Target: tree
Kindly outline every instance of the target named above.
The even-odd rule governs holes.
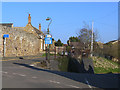
[[[86,56],[89,56],[90,54],[91,45],[92,31],[90,27],[88,26],[90,25],[85,24],[84,28],[80,29],[78,33],[77,32],[78,37],[77,35],[78,39],[79,45],[78,43],[76,50],[75,48],[76,56],[74,57],[78,57],[83,55],[84,52]],[[93,43],[94,41],[93,45],[94,44],[98,43],[96,41],[98,38],[98,34],[95,30],[94,28],[93,37]],[[93,48],[95,49],[94,45]],[[96,48],[99,49],[98,47]],[[99,45],[95,45],[97,46]],[[93,51],[94,51],[94,50],[93,49]]]
[[[67,53],[68,51],[69,53],[72,49],[72,47],[68,46],[66,48]]]
[[[78,37],[74,37],[73,35],[73,37],[71,36],[67,42],[68,46],[69,45],[69,41],[72,42],[78,42],[79,41]]]
[[[59,38],[57,42],[55,42],[55,46],[63,46],[63,44]]]
[[[84,28],[80,30],[78,34],[78,38],[80,42],[81,43],[82,43],[84,47],[82,48],[86,48],[90,49],[91,43],[92,34],[92,30],[90,29]],[[95,42],[97,38],[97,34],[95,33],[93,33],[93,41]]]
[[[69,40],[67,40],[67,44],[69,45]]]
[[[75,36],[69,38],[70,42],[78,42],[78,37],[73,37]]]
[[[103,43],[99,42],[94,42],[94,48],[93,46],[94,53],[93,51],[94,55],[100,56],[103,56],[103,49],[104,51],[103,47]]]
[[[92,31],[89,27],[89,25],[85,24],[84,28],[80,29],[81,30],[77,33],[77,37],[73,37],[75,36],[69,38],[69,40],[67,42],[69,46],[69,41],[73,43],[70,44],[73,45],[75,47],[74,50],[75,54],[74,52],[74,57],[80,57],[84,54],[82,53],[86,53],[86,55],[87,57],[90,53],[91,45]],[[98,39],[98,34],[95,30],[94,28],[95,33],[94,31],[93,34],[93,39],[94,45],[95,43],[97,47],[97,51],[99,49],[100,50],[98,45],[97,44],[96,40]]]

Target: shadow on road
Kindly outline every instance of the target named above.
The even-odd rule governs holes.
[[[87,82],[88,80],[89,84],[90,85],[93,86],[97,88],[119,88],[119,82],[120,74],[89,74],[85,73],[87,74],[81,73],[75,73],[65,72],[55,71],[43,69],[37,68],[33,66],[31,66],[27,64],[17,63],[12,63],[14,64],[24,66],[28,68],[35,69],[33,70],[43,71],[59,75],[73,80],[86,84],[88,84]]]

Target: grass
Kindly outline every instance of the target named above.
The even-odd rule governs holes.
[[[46,53],[45,53],[41,56],[44,57],[46,56]],[[50,56],[54,56],[55,54],[51,54],[50,52]],[[55,56],[59,56],[59,54],[58,54]]]
[[[45,52],[42,56],[44,56],[42,57],[46,56],[46,54]],[[55,54],[51,54],[50,52],[50,56],[53,56]]]
[[[120,64],[118,64],[118,63],[111,60],[105,59],[107,58],[99,57],[95,57],[94,59],[93,57],[94,71],[96,74],[100,74],[103,73],[101,74],[110,73],[120,73]]]
[[[118,63],[108,59],[102,58],[106,61],[110,61],[109,62],[115,65],[119,65],[120,66],[120,64],[118,64]]]
[[[100,67],[95,67],[94,70],[95,75],[96,74],[100,74],[113,73],[120,73],[120,72],[119,68],[112,69],[112,68],[107,69]]]
[[[94,72],[95,74],[106,74],[106,73],[120,73],[120,68],[119,67],[120,67],[120,65],[118,66],[118,63],[112,61],[101,57],[99,58],[99,57],[96,57],[96,60],[95,59],[93,59],[93,63],[94,63]],[[58,60],[59,63],[59,66],[58,66],[60,70],[60,71],[65,71],[65,72],[68,72],[68,62],[69,62],[69,59],[67,57],[58,58],[57,60]],[[95,64],[98,64],[98,61],[102,63],[100,64],[97,67],[95,67]],[[109,62],[112,66],[114,66],[115,68],[108,66],[109,65]],[[107,62],[107,66],[106,67],[102,67],[106,65]],[[89,59],[92,59],[92,58],[89,58]],[[102,59],[102,61],[99,60]],[[116,67],[117,66],[117,67]]]
[[[67,72],[68,70],[68,65],[69,59],[66,57],[61,57],[63,58],[59,58],[57,59],[59,63],[58,68],[59,66],[60,71],[62,71]]]

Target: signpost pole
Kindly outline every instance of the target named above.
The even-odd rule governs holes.
[[[48,60],[47,49],[47,45],[46,48],[46,60]]]
[[[9,34],[4,34],[3,37],[3,46],[4,48],[3,53],[3,57],[5,57],[6,49],[6,38],[9,38]]]
[[[6,49],[6,38],[3,38],[4,48],[3,58],[4,56],[5,58],[5,54],[6,52],[5,53]]]
[[[48,61],[50,64],[50,59],[49,61],[50,57],[50,53],[49,48],[49,44],[52,44],[51,37],[51,35],[49,33],[49,27],[52,21],[52,19],[48,17],[46,20],[48,21],[51,20],[49,24],[48,25],[47,31],[46,40],[47,43],[45,44],[48,44]],[[47,42],[47,40],[48,40],[48,41]]]
[[[45,38],[45,44],[47,45],[46,48],[46,60],[49,60],[50,58],[50,45],[48,44],[52,44],[52,39],[50,34],[47,34]]]
[[[54,55],[56,60],[56,45],[55,47],[55,54]]]
[[[49,43],[48,46],[48,63],[50,59],[50,54],[49,47]]]

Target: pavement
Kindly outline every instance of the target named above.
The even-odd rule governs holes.
[[[39,68],[36,67],[31,65],[31,63],[38,62],[46,58],[42,57],[41,58],[33,59],[28,59],[24,60],[24,59],[19,60],[15,59],[17,60],[2,61],[2,71],[0,71],[1,74],[2,72],[2,87],[5,88],[88,88],[90,89],[97,88],[101,89],[106,88],[118,88],[119,86],[119,76],[120,74],[97,74],[77,73],[63,72],[52,70],[43,69]]]

